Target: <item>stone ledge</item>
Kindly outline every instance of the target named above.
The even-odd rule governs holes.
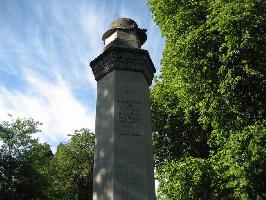
[[[91,60],[90,65],[94,74],[96,82],[102,78],[109,73],[114,70],[126,70],[131,71],[142,72],[147,81],[149,85],[152,83],[152,80],[156,71],[151,59],[147,50],[131,48],[115,47],[110,47],[105,50],[105,51],[92,61]]]

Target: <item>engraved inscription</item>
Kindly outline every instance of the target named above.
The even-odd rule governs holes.
[[[123,91],[124,91],[124,94],[128,95],[132,95],[135,91],[135,89],[133,88],[128,87],[130,86],[126,86]]]
[[[118,135],[123,136],[141,136],[142,132],[141,130],[142,124],[142,115],[141,110],[143,106],[142,98],[142,93],[141,86],[137,84],[133,84],[121,83],[123,84],[119,85],[118,91],[119,91],[117,99],[115,99],[115,115],[116,131]]]
[[[117,100],[117,106],[116,121],[121,125],[119,126],[128,128],[133,127],[137,127],[141,119],[140,115],[140,111],[138,107],[139,104],[142,104],[138,101],[130,100]]]
[[[128,136],[140,136],[140,134],[141,136],[140,131],[121,131],[120,130],[119,135]]]
[[[118,166],[118,172],[119,170],[118,178],[116,184],[116,188],[119,192],[119,197],[121,197],[117,199],[129,200],[132,200],[141,199],[141,197],[145,192],[145,186],[143,176],[138,169],[138,168],[134,162],[128,162],[126,163],[120,163]]]
[[[131,174],[133,175],[128,175],[127,177],[121,178],[117,180],[116,186],[119,192],[118,193],[120,198],[118,199],[125,200],[132,200],[141,199],[141,197],[145,192],[145,185],[143,182],[143,177],[141,176],[135,175]]]

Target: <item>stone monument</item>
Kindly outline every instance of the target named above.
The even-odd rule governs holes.
[[[145,29],[140,29],[134,20],[127,18],[119,18],[112,23],[110,29],[104,33],[102,38],[105,45],[103,52],[90,63],[93,72],[97,83],[97,95],[96,118],[95,130],[96,138],[96,148],[94,169],[93,192],[93,200],[155,200],[154,174],[152,145],[149,86],[152,81],[155,72],[155,68],[149,55],[148,51],[141,49],[141,45],[145,42],[147,38]]]

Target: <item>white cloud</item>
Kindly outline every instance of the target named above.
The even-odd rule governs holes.
[[[30,117],[43,123],[41,127],[42,132],[37,134],[42,142],[47,142],[54,145],[67,140],[67,134],[73,133],[74,130],[82,128],[89,128],[94,132],[94,122],[95,114],[94,110],[90,110],[78,101],[73,94],[68,83],[63,80],[59,74],[56,74],[56,79],[55,84],[47,81],[39,74],[27,71],[26,75],[27,87],[26,91],[10,91],[4,87],[0,87],[0,120],[6,120],[9,113],[15,117],[23,117],[27,118]]]
[[[0,89],[0,121],[7,119],[8,112],[15,117],[31,117],[42,122],[42,133],[38,134],[41,140],[49,143],[55,145],[67,139],[67,134],[72,133],[74,129],[78,129],[83,127],[87,127],[94,130],[94,122],[95,108],[86,107],[80,102],[86,102],[86,105],[94,107],[94,103],[96,94],[96,82],[92,72],[89,68],[89,62],[100,54],[103,48],[102,34],[106,31],[113,20],[118,17],[131,17],[138,22],[141,28],[148,28],[148,40],[146,46],[150,53],[157,68],[161,54],[161,40],[158,29],[154,29],[154,24],[144,17],[148,11],[146,6],[144,10],[141,5],[135,7],[125,0],[120,1],[112,0],[112,2],[106,1],[82,1],[66,4],[60,1],[51,1],[34,3],[24,8],[18,5],[7,12],[9,16],[16,16],[12,22],[12,18],[7,18],[2,25],[0,36],[0,63],[0,71],[8,75],[3,81],[4,85]],[[16,79],[17,76],[22,86],[13,85],[11,79]],[[74,96],[73,91],[78,93],[80,100]],[[53,70],[57,71],[55,81]],[[20,30],[16,28],[20,25],[24,28]],[[25,76],[26,83],[23,82]],[[88,93],[84,94],[85,89]]]

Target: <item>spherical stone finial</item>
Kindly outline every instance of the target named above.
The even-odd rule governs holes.
[[[115,20],[114,20],[111,25],[110,28],[111,29],[119,28],[124,29],[137,29],[138,27],[137,23],[132,19],[128,18],[119,18]]]
[[[136,22],[132,19],[128,18],[119,18],[115,20],[114,20],[111,25],[109,29],[103,34],[102,39],[104,41],[114,33],[118,30],[121,30],[127,32],[134,32],[138,38],[139,42],[139,46],[143,45],[147,39],[146,31],[147,31],[146,29],[142,29],[138,28],[138,26]]]

